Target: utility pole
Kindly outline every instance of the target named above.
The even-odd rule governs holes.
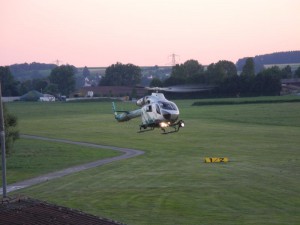
[[[6,156],[5,139],[5,130],[4,121],[3,108],[2,99],[2,95],[1,80],[0,82],[0,137],[1,144],[2,162],[2,180],[3,194],[3,198],[5,198],[7,193],[6,188]]]

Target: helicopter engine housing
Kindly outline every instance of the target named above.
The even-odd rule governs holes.
[[[146,96],[142,98],[138,100],[137,99],[136,105],[141,107],[145,105],[145,104],[149,104],[151,102],[148,100],[148,96]]]

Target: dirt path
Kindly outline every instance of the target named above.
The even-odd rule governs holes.
[[[50,173],[43,175],[30,179],[18,182],[13,184],[7,185],[7,193],[15,191],[21,189],[25,188],[47,181],[61,177],[74,173],[88,169],[100,166],[116,161],[126,159],[140,155],[145,153],[143,151],[132,149],[115,147],[82,142],[71,141],[62,139],[56,139],[37,136],[27,135],[21,135],[21,138],[34,139],[42,140],[47,141],[58,142],[77,145],[88,147],[105,149],[109,149],[117,151],[124,153],[119,156],[104,159],[88,163],[72,167],[62,170]],[[0,188],[0,193],[2,196],[2,188]]]

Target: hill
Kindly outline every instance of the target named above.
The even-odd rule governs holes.
[[[264,67],[264,65],[275,64],[296,64],[300,63],[300,51],[289,51],[287,52],[278,52],[269,54],[259,55],[258,55],[254,57],[255,69],[256,73],[260,72]],[[238,71],[242,71],[242,69],[248,57],[244,57],[244,58],[239,59],[236,64],[236,65]]]
[[[15,64],[11,65],[10,68],[11,72],[16,80],[25,81],[25,80],[29,80],[46,77],[50,75],[52,69],[56,67],[56,65],[54,64],[49,64],[33,62],[34,63],[27,64],[29,63]]]

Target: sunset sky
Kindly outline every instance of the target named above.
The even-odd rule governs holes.
[[[205,65],[222,60],[228,60],[235,63],[241,57],[251,56],[282,51],[300,50],[300,0],[294,0],[83,0],[0,0],[0,67],[16,63],[32,62],[53,63],[58,59],[64,64],[71,64],[78,67],[87,66],[108,66],[117,62],[134,64],[139,66],[170,65],[171,59],[170,55],[175,53],[177,62],[182,63],[189,59],[194,59]]]

